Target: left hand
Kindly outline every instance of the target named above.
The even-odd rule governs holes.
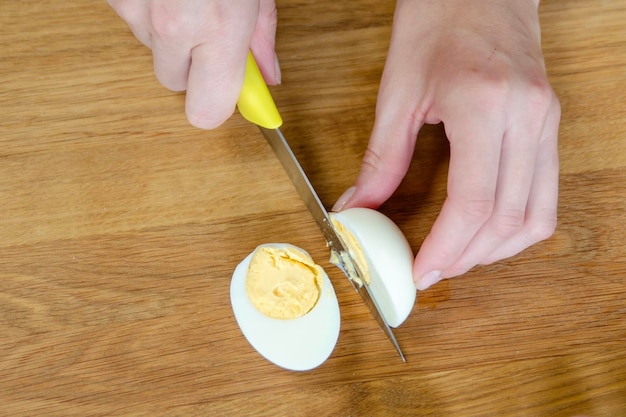
[[[418,132],[423,125],[443,122],[450,145],[450,163],[448,177],[448,194],[438,217],[416,256],[413,271],[417,288],[423,290],[442,279],[461,275],[478,264],[488,264],[516,254],[533,244],[550,236],[555,229],[558,188],[558,160],[557,139],[561,107],[547,79],[541,48],[537,2],[530,0],[398,0],[390,47],[380,87],[373,130],[356,184],[337,201],[335,209],[362,206],[376,208],[391,196],[408,170]]]

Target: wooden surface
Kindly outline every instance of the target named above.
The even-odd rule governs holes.
[[[562,173],[558,232],[550,239],[509,260],[484,267],[420,293],[411,317],[395,332],[409,362],[403,365],[339,270],[332,268],[320,233],[258,130],[235,115],[219,130],[207,132],[189,126],[183,112],[184,95],[167,91],[154,79],[150,52],[138,43],[105,1],[0,1],[0,416],[166,415],[171,416],[260,415],[321,416],[414,415],[445,416],[626,416],[626,246],[625,242],[626,156],[626,0],[544,1],[541,7],[544,49],[549,75],[563,106],[560,143]],[[390,31],[394,2],[279,1],[278,51],[282,61],[283,85],[272,90],[285,120],[284,131],[325,204],[330,206],[354,180],[371,129],[376,95]],[[265,361],[247,344],[235,322],[229,303],[229,278],[236,264],[259,243],[287,241],[307,249],[330,274],[340,301],[343,327],[334,353],[318,370],[302,373],[286,372]],[[413,166],[399,191],[380,209],[398,223],[416,251],[444,200],[448,149],[440,126],[421,131]]]

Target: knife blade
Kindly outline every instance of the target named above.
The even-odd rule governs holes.
[[[331,262],[339,268],[344,273],[364,302],[384,333],[391,342],[404,363],[406,360],[390,327],[384,318],[358,265],[353,261],[345,244],[334,228],[328,213],[281,131],[282,120],[267,86],[251,53],[249,52],[247,62],[244,83],[237,105],[242,116],[258,126],[277,157],[322,233],[331,251]]]

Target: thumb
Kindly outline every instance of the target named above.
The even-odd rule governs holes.
[[[253,54],[261,72],[266,82],[271,85],[276,85],[281,83],[281,73],[277,55],[275,51],[275,39],[277,24],[277,8],[274,0],[260,0],[259,5],[259,13],[257,23],[251,41],[250,48]]]

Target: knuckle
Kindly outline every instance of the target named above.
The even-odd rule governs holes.
[[[391,158],[387,155],[381,154],[371,147],[368,147],[365,152],[362,161],[361,169],[374,174],[377,176],[382,176],[394,181],[400,181],[406,172],[403,168],[403,164],[397,163],[396,158]]]
[[[495,201],[491,198],[487,198],[485,199],[467,199],[462,202],[461,207],[461,215],[468,221],[472,223],[481,224],[485,223],[489,219],[493,212]]]
[[[368,147],[365,152],[362,159],[362,165],[369,170],[376,171],[378,170],[381,164],[382,160],[381,156],[374,150],[370,147]]]
[[[562,112],[561,105],[559,100],[555,93],[553,93],[553,99],[551,105],[551,110],[553,113],[556,120],[560,120]]]
[[[501,112],[510,96],[512,87],[510,78],[507,71],[500,69],[493,69],[489,71],[476,71],[468,75],[467,80],[473,88],[470,89],[474,95],[474,100],[487,112]]]
[[[557,223],[556,216],[551,216],[538,221],[533,221],[529,226],[529,234],[531,239],[533,243],[539,242],[547,239],[551,237],[554,233],[556,229]]]
[[[163,39],[176,39],[180,38],[189,32],[189,25],[184,13],[175,12],[171,10],[167,2],[157,2],[150,8],[150,19],[152,27],[152,32],[154,36]]]
[[[518,233],[523,228],[525,219],[525,210],[512,209],[493,214],[493,230],[496,235],[501,238],[508,238]]]
[[[537,78],[530,80],[526,86],[524,94],[526,95],[527,101],[531,110],[532,111],[542,115],[547,114],[555,101],[558,102],[552,89],[548,81],[543,77],[537,77]]]

